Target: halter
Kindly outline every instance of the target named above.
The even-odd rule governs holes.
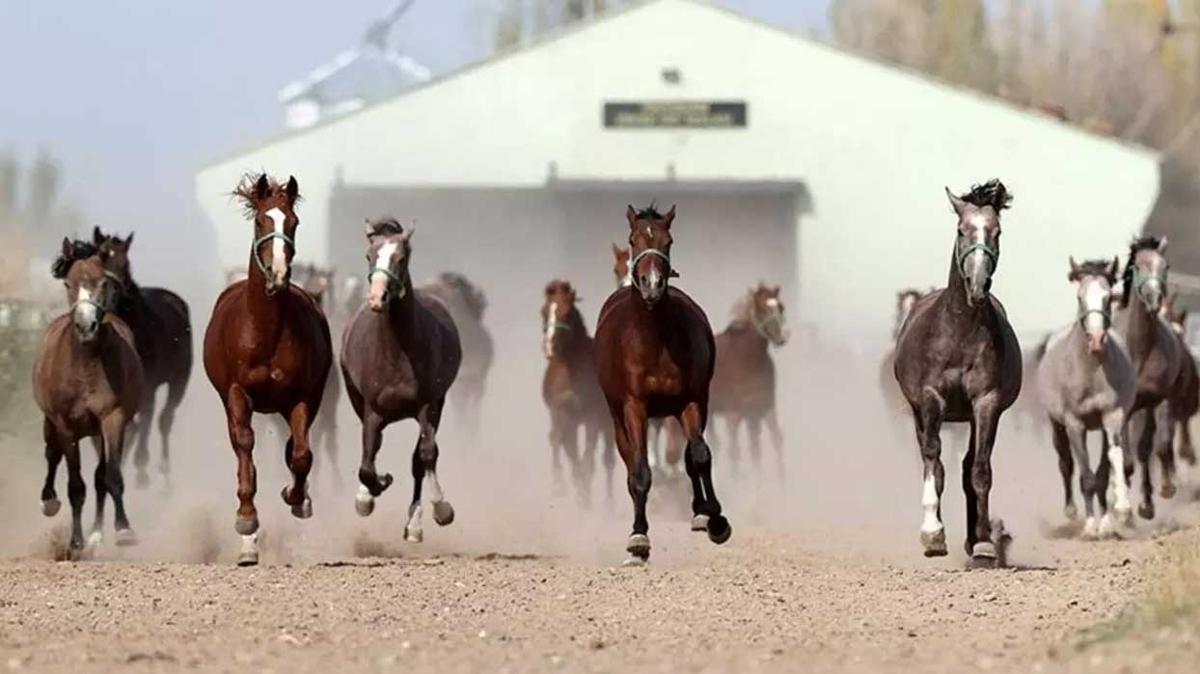
[[[573,328],[568,322],[555,319],[546,321],[546,327],[552,328],[552,331],[556,333],[560,331],[567,332],[571,332]]]
[[[757,333],[765,340],[772,341],[771,337],[766,331],[766,326],[772,323],[782,323],[783,317],[781,311],[773,311],[764,319],[760,320],[752,309],[751,316],[751,322]]]
[[[380,273],[389,279],[389,285],[394,284],[400,288],[397,298],[403,298],[407,292],[406,286],[404,278],[392,272],[390,268],[386,267],[371,267],[367,276],[367,285],[370,286],[372,282],[372,278],[376,273]]]
[[[994,271],[998,262],[998,253],[992,249],[985,243],[973,243],[958,259],[958,266],[960,274],[965,281],[967,278],[967,274],[965,268],[966,259],[972,254],[977,251],[982,251],[988,259],[990,263],[991,271]]]
[[[1157,280],[1165,292],[1167,281],[1165,274],[1145,274],[1134,264],[1132,271],[1132,278],[1135,291],[1142,300],[1147,300],[1143,291],[1144,286],[1151,281]]]
[[[90,297],[78,299],[70,306],[71,313],[74,313],[79,306],[83,305],[87,306],[90,305],[96,310],[98,321],[103,319],[107,312],[106,308],[100,303]]]
[[[294,252],[295,248],[294,241],[285,234],[278,232],[271,232],[253,241],[252,252],[253,257],[264,277],[269,277],[269,271],[263,262],[259,253],[259,249],[261,245],[274,239],[282,239]]]
[[[1104,318],[1106,327],[1110,326],[1112,321],[1111,313],[1110,309],[1104,308],[1106,309],[1082,309],[1078,312],[1077,321],[1082,324],[1086,321],[1087,317],[1093,314],[1098,314]]]
[[[663,260],[667,267],[665,274],[669,279],[670,275],[671,263],[669,255],[657,249],[651,248],[647,248],[636,255],[629,261],[629,276],[631,286],[637,286],[635,272],[638,264],[646,257],[651,256],[655,256]]]

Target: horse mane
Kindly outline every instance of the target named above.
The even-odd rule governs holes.
[[[1110,285],[1115,285],[1117,278],[1110,273],[1110,266],[1113,260],[1093,259],[1077,264],[1077,269],[1071,272],[1068,280],[1075,281],[1079,280],[1082,276],[1098,276],[1106,278]]]
[[[256,185],[261,178],[266,177],[269,187],[268,200],[286,192],[286,186],[280,183],[274,178],[264,173],[257,174],[253,173],[246,173],[230,195],[242,200],[244,212],[247,217],[252,218],[258,213],[259,200],[256,194]],[[295,201],[300,201],[301,197],[298,193]]]
[[[755,289],[751,288],[738,299],[734,303],[731,309],[731,318],[733,322],[747,322],[751,320],[751,313],[754,303],[754,299]]]
[[[1161,244],[1161,238],[1151,235],[1142,235],[1134,238],[1130,245],[1128,258],[1121,278],[1123,289],[1120,306],[1124,309],[1128,307],[1130,297],[1133,293],[1134,286],[1132,277],[1137,253],[1146,250],[1157,250]]]
[[[637,219],[642,220],[650,220],[657,221],[664,220],[665,216],[658,212],[656,208],[656,202],[651,202],[651,204],[644,208],[637,211]]]
[[[76,239],[71,242],[72,249],[70,255],[60,254],[54,261],[51,266],[51,273],[53,278],[61,280],[65,278],[74,262],[91,257],[97,254],[98,250],[91,242]]]
[[[998,179],[992,179],[981,185],[973,185],[967,194],[960,195],[960,199],[980,208],[990,205],[998,215],[1002,210],[1009,208],[1013,197],[1008,191],[1005,185]]]
[[[370,236],[396,235],[400,235],[404,234],[404,229],[400,222],[394,217],[389,215],[373,220],[367,222],[370,232]]]

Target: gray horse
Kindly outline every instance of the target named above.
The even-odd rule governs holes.
[[[1114,509],[1121,522],[1130,522],[1131,511],[1124,471],[1126,464],[1125,426],[1134,403],[1137,377],[1123,339],[1112,330],[1112,288],[1117,281],[1119,259],[1086,261],[1081,266],[1071,258],[1069,278],[1075,287],[1078,305],[1076,321],[1051,337],[1037,371],[1038,395],[1049,419],[1063,481],[1066,517],[1073,520],[1077,515],[1072,486],[1074,464],[1079,464],[1079,481],[1086,512],[1082,535],[1086,540],[1115,535],[1115,524],[1107,503],[1107,491],[1110,487],[1115,497]],[[1096,472],[1091,469],[1086,438],[1087,432],[1098,430],[1104,433],[1104,448]],[[1097,518],[1094,503],[1098,503],[1101,515]]]

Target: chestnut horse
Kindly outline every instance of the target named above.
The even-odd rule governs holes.
[[[1159,315],[1167,289],[1168,264],[1166,259],[1167,239],[1144,235],[1131,243],[1122,281],[1121,310],[1116,314],[1115,323],[1126,343],[1138,377],[1136,397],[1129,423],[1129,441],[1136,450],[1137,460],[1141,467],[1141,502],[1138,509],[1139,515],[1145,519],[1154,519],[1155,511],[1151,466],[1152,455],[1158,455],[1163,473],[1162,496],[1168,499],[1175,494],[1174,471],[1173,426],[1170,403],[1182,361],[1181,344],[1174,332]],[[1126,465],[1127,475],[1132,466]]]
[[[437,464],[440,452],[436,437],[450,386],[454,383],[462,357],[457,329],[446,307],[433,296],[413,288],[409,268],[413,230],[405,231],[396,220],[386,217],[367,226],[370,293],[365,307],[360,307],[343,334],[340,363],[350,401],[362,422],[362,451],[356,509],[364,518],[373,512],[376,498],[394,482],[391,474],[377,474],[376,458],[381,446],[383,430],[396,420],[415,419],[421,429],[412,457],[413,492],[405,534],[407,541],[420,542],[423,538],[421,496],[426,479],[435,522],[444,527],[454,520],[454,510],[444,496],[437,475]]]
[[[554,474],[557,482],[561,482],[561,456],[565,455],[571,466],[580,500],[586,505],[590,503],[590,494],[597,443],[603,441],[606,492],[611,501],[612,481],[616,458],[612,443],[611,428],[603,395],[599,387],[594,358],[594,344],[577,306],[577,293],[568,281],[554,279],[545,288],[541,315],[543,326],[543,351],[548,363],[543,378],[542,395],[551,417],[550,441]],[[584,455],[579,456],[578,431],[582,426],[585,434]]]
[[[630,264],[632,285],[615,291],[601,309],[595,340],[596,365],[601,385],[614,426],[618,449],[627,469],[627,483],[634,507],[633,531],[627,543],[628,564],[645,564],[650,553],[646,507],[652,479],[647,450],[647,423],[650,418],[674,417],[680,424],[687,439],[685,466],[693,487],[692,530],[706,530],[714,544],[727,542],[732,532],[713,488],[711,451],[703,436],[708,420],[709,386],[714,372],[715,340],[705,313],[689,296],[668,284],[671,273],[671,227],[675,217],[675,207],[662,216],[652,206],[639,212],[630,206],[626,213],[632,257]]]
[[[896,346],[895,376],[910,406],[924,465],[922,544],[928,557],[947,555],[941,508],[944,478],[939,431],[944,422],[969,422],[970,442],[962,467],[962,484],[966,501],[967,525],[966,552],[980,566],[1003,564],[1007,537],[1000,522],[990,517],[991,457],[1001,414],[1013,404],[1021,390],[1023,369],[1021,348],[1000,302],[989,293],[999,258],[1000,215],[1012,199],[1002,182],[993,180],[959,197],[946,190],[957,219],[947,287],[928,294],[914,306]]]
[[[1186,309],[1175,310],[1177,295],[1173,294],[1167,298],[1163,308],[1163,316],[1171,326],[1179,342],[1181,357],[1181,367],[1170,400],[1172,422],[1178,428],[1173,433],[1173,439],[1178,438],[1178,456],[1191,466],[1196,465],[1197,459],[1190,429],[1191,420],[1200,412],[1200,376],[1198,372],[1196,360],[1184,339],[1184,329],[1188,313]]]
[[[462,362],[456,382],[449,395],[451,403],[471,434],[478,434],[482,403],[488,375],[494,358],[494,341],[482,319],[487,306],[486,296],[481,289],[472,283],[461,273],[445,272],[438,275],[434,281],[422,287],[423,291],[441,300],[448,310],[458,330],[462,347]]]
[[[254,501],[257,486],[253,452],[256,439],[251,423],[253,413],[278,414],[286,418],[291,432],[283,456],[294,480],[282,489],[282,497],[296,518],[310,518],[313,510],[306,482],[313,462],[308,430],[319,412],[333,356],[328,322],[311,296],[290,282],[292,260],[295,254],[295,235],[299,220],[294,208],[300,196],[296,179],[292,176],[284,186],[264,174],[245,178],[232,193],[243,201],[247,215],[254,222],[254,232],[249,254],[247,279],[230,286],[217,298],[204,339],[204,368],[224,406],[231,443],[238,460],[238,505],[236,529],[243,539],[238,565],[257,565],[259,520]]]
[[[106,270],[119,289],[115,311],[132,330],[145,377],[144,397],[134,427],[138,442],[133,456],[138,486],[147,486],[149,479],[146,468],[149,460],[149,438],[156,408],[156,391],[164,384],[167,388],[166,400],[158,416],[158,427],[162,442],[160,472],[169,481],[170,436],[177,410],[187,389],[193,365],[192,331],[188,306],[178,294],[164,288],[139,286],[132,277],[129,253],[135,236],[131,233],[125,238],[105,234],[96,226],[93,231],[93,244],[98,250]]]
[[[68,493],[73,515],[69,548],[71,557],[78,560],[84,549],[81,520],[86,488],[81,472],[79,440],[85,437],[95,437],[98,462],[94,477],[97,500],[95,524],[88,543],[93,546],[101,542],[105,496],[111,494],[115,508],[116,544],[128,546],[137,542],[124,507],[124,484],[121,468],[126,428],[136,414],[143,395],[144,378],[131,330],[112,310],[120,292],[117,282],[108,276],[99,255],[78,259],[76,245],[64,238],[61,258],[55,265],[55,275],[64,274],[70,311],[50,323],[33,367],[33,392],[37,404],[44,414],[43,431],[47,472],[41,495],[43,514],[53,517],[61,507],[55,489],[56,470],[65,455],[68,467]]]
[[[783,476],[782,434],[778,421],[775,401],[776,389],[775,367],[768,346],[782,347],[788,340],[789,334],[786,326],[784,306],[780,298],[780,286],[760,283],[756,288],[751,288],[735,307],[733,320],[723,332],[716,336],[716,358],[711,390],[710,410],[713,416],[723,416],[727,420],[732,457],[736,462],[740,457],[740,425],[745,421],[749,435],[751,457],[756,467],[760,467],[762,425],[766,424],[775,452],[778,474]]]

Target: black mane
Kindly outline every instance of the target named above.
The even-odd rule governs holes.
[[[1133,280],[1136,254],[1144,250],[1157,250],[1161,244],[1161,239],[1152,235],[1144,235],[1134,238],[1130,245],[1129,253],[1122,276],[1123,291],[1121,298],[1121,308],[1128,308],[1130,296],[1134,293]]]
[[[637,218],[640,220],[664,220],[665,216],[658,212],[656,208],[656,203],[652,202],[650,205],[643,209],[637,211]]]
[[[1078,263],[1076,270],[1073,270],[1070,276],[1070,280],[1074,281],[1083,276],[1098,276],[1106,278],[1111,286],[1115,284],[1117,279],[1111,273],[1112,260],[1098,259],[1093,259]]]
[[[973,185],[969,192],[960,196],[962,200],[980,208],[990,205],[998,214],[1003,210],[1009,208],[1012,197],[1003,183],[998,179],[993,179],[981,185]]]
[[[372,236],[379,235],[402,235],[404,231],[403,227],[398,220],[391,216],[385,216],[367,223],[370,228]]]
[[[86,259],[98,253],[97,248],[90,242],[76,239],[71,242],[72,249],[69,255],[61,254],[55,259],[51,266],[51,270],[52,276],[56,279],[64,279],[68,273],[73,263],[78,260]]]

